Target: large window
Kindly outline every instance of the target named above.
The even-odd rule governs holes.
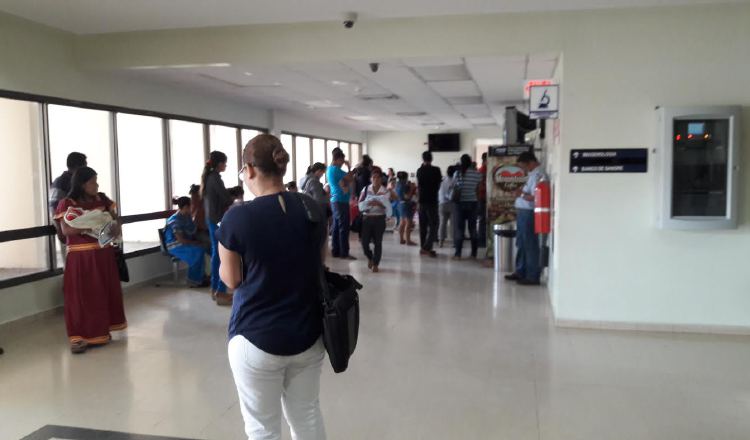
[[[162,119],[154,117],[126,114],[116,114],[117,123],[119,186],[120,190],[119,211],[122,215],[142,214],[164,210],[166,207],[164,165],[164,141]],[[159,240],[156,228],[148,222],[138,222],[123,225],[124,252],[129,252],[159,245]]]
[[[40,106],[35,103],[5,99],[0,98],[0,141],[6,165],[0,175],[0,184],[4,190],[0,192],[0,204],[3,208],[3,214],[0,218],[0,231],[46,225],[48,216],[47,202],[44,197],[45,180],[40,117]],[[35,238],[24,240],[0,243],[0,280],[47,270],[48,264],[47,238]]]
[[[210,125],[209,128],[210,151],[220,151],[227,155],[228,160],[226,170],[221,175],[225,185],[227,188],[239,185],[238,176],[239,171],[238,162],[238,148],[237,129],[232,127],[217,125]]]
[[[72,151],[86,154],[88,165],[98,173],[99,190],[115,201],[122,216],[134,216],[122,227],[126,254],[142,250],[146,253],[158,251],[158,228],[163,227],[173,196],[188,195],[190,185],[199,183],[206,156],[208,135],[210,149],[223,151],[228,157],[227,170],[222,176],[228,187],[237,185],[238,162],[240,142],[245,143],[260,133],[256,130],[202,122],[191,122],[175,119],[165,119],[166,115],[142,115],[136,110],[124,112],[95,104],[79,104],[89,108],[72,105],[47,104],[44,97],[32,96],[19,100],[14,95],[13,99],[0,97],[0,144],[8,165],[0,175],[0,183],[7,190],[0,192],[0,205],[7,208],[8,214],[0,217],[0,232],[24,230],[4,235],[0,247],[0,288],[60,273],[54,270],[63,266],[62,252],[54,233],[48,189],[53,179],[67,171],[67,157]],[[286,136],[286,145],[291,155],[292,136]],[[143,213],[153,220],[138,220]],[[292,164],[287,172],[290,176],[295,172]]]
[[[111,129],[110,112],[57,105],[49,105],[48,109],[50,153],[52,177],[60,176],[66,169],[66,160],[68,154],[75,151],[83,153],[87,156],[88,166],[94,169],[98,175],[99,190],[113,199],[115,198],[114,190],[113,165],[111,144],[112,134]]]
[[[315,138],[312,143],[312,163],[321,163],[326,164],[327,160],[326,161],[326,156],[325,139]]]
[[[358,163],[361,159],[361,149],[360,144],[351,143],[350,146],[351,162],[353,166]]]
[[[292,135],[286,134],[282,134],[280,138],[282,144],[284,148],[293,160],[292,153],[293,155],[293,139]],[[284,177],[284,182],[288,182],[294,180],[294,162],[295,161],[291,160],[287,167],[286,173]]]
[[[295,177],[298,182],[306,173],[307,169],[311,163],[310,147],[311,147],[309,138],[300,136],[295,136],[295,166],[296,172]]]
[[[170,137],[171,187],[173,196],[187,196],[191,185],[200,183],[200,177],[206,160],[204,150],[204,125],[198,123],[176,120],[169,120]]]
[[[332,160],[332,154],[333,150],[339,146],[339,142],[334,140],[328,140],[326,143],[326,156],[327,160],[326,164],[330,164]]]
[[[242,152],[247,143],[252,139],[263,132],[256,130],[245,129],[241,129],[241,142],[240,151]]]

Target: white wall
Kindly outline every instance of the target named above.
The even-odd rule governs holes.
[[[367,139],[369,150],[369,154],[377,165],[385,169],[392,168],[396,171],[406,171],[414,174],[422,163],[421,154],[427,150],[428,133],[439,133],[435,131],[381,132],[367,132]],[[433,153],[433,164],[439,167],[444,171],[448,165],[456,163],[462,154],[468,154],[474,157],[475,153],[474,145],[477,139],[492,138],[502,138],[502,130],[498,127],[484,127],[479,129],[460,131],[461,151],[457,152]]]

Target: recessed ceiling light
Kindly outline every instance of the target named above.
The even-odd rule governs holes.
[[[281,82],[280,82],[274,82],[273,85],[278,87],[283,85],[282,84]]]
[[[254,74],[250,72],[244,72],[244,75],[248,76],[252,76]]]
[[[317,101],[308,101],[304,102],[309,108],[314,109],[319,108],[317,109],[324,108],[339,108],[343,106],[333,102],[329,100],[319,100]]]
[[[337,86],[344,86],[348,84],[347,82],[337,80],[333,80],[332,82],[331,80],[331,84]]]
[[[352,116],[347,116],[347,118],[352,120],[359,121],[371,121],[375,119],[375,118],[371,116],[359,115],[356,115]]]

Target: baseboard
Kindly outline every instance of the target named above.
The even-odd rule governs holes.
[[[565,328],[607,330],[630,331],[658,332],[679,333],[710,334],[750,336],[750,327],[742,326],[705,325],[697,324],[675,324],[653,323],[624,322],[610,321],[596,321],[565,319],[555,318],[554,322],[555,326]]]
[[[50,317],[63,314],[63,304],[50,309],[44,310],[13,320],[0,323],[0,330],[11,333],[18,328],[25,327],[41,320]],[[135,283],[128,283],[123,285],[123,292],[124,294],[132,290],[150,285],[152,284],[157,280],[172,276],[172,272],[165,272],[165,273],[154,276]]]

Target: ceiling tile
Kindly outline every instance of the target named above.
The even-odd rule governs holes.
[[[427,84],[439,94],[444,97],[448,98],[453,97],[482,96],[477,86],[474,81],[444,81],[428,82]]]
[[[458,105],[454,106],[457,111],[463,115],[468,118],[477,117],[484,117],[490,115],[490,111],[487,105],[483,104],[476,104],[472,105]]]
[[[448,66],[436,66],[414,67],[413,69],[422,80],[427,81],[461,81],[472,80],[464,64],[463,64]]]

